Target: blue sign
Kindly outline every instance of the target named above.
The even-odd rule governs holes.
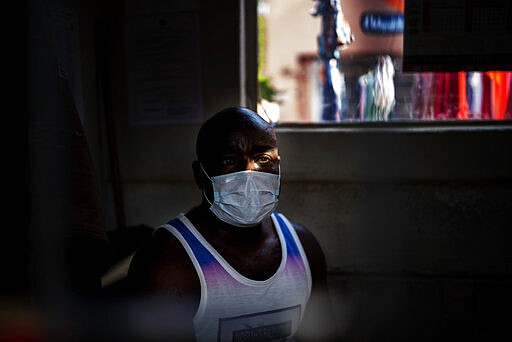
[[[364,12],[361,16],[360,24],[362,31],[366,33],[377,34],[396,34],[403,33],[404,29],[404,17],[402,13],[398,12]]]

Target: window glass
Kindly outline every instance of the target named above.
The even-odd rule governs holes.
[[[340,1],[270,0],[260,0],[258,4],[259,46],[259,96],[258,111],[269,121],[282,123],[353,122],[422,120],[503,120],[512,119],[511,91],[512,73],[507,70],[452,69],[448,71],[434,70],[407,72],[403,70],[404,14],[404,0],[344,0]],[[434,16],[432,24],[456,31],[460,27],[467,27],[467,18],[460,15],[456,7],[441,9],[454,20],[436,24]],[[333,50],[329,39],[337,39],[342,48]],[[331,23],[333,7],[337,14],[338,26]],[[336,38],[331,35],[333,26],[339,30]],[[481,23],[483,19],[475,17],[475,22]],[[460,39],[466,39],[462,30]]]

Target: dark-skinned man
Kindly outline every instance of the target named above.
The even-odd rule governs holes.
[[[335,341],[335,331],[327,293],[325,257],[317,241],[307,229],[291,222],[283,215],[275,212],[280,192],[280,163],[276,135],[272,127],[255,112],[243,107],[233,107],[222,110],[205,122],[198,133],[196,147],[197,159],[192,165],[195,179],[202,192],[202,203],[157,229],[146,245],[138,250],[131,263],[129,277],[138,289],[147,293],[167,294],[170,304],[182,308],[180,328],[188,330],[191,340],[204,341],[263,341],[286,340]]]

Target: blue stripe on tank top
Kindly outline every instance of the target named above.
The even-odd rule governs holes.
[[[185,225],[182,221],[176,218],[168,222],[168,224],[176,228],[186,241],[193,252],[200,265],[205,266],[218,261],[214,257],[195,236]],[[286,243],[288,256],[299,256],[300,254],[298,247],[296,244],[294,239],[280,214],[274,213]]]
[[[217,262],[214,257],[185,225],[182,221],[177,218],[168,222],[168,224],[176,228],[180,234],[184,237],[195,256],[201,266],[206,266],[212,263]]]
[[[300,252],[298,247],[291,233],[280,214],[276,213],[275,212],[275,216],[281,228],[284,238],[286,242],[287,250],[288,255],[293,256],[299,256]]]

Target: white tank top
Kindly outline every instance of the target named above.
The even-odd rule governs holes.
[[[252,280],[238,273],[204,238],[183,214],[163,226],[179,239],[193,262],[201,283],[201,294],[200,303],[194,318],[194,324],[197,341],[286,341],[292,338],[298,327],[311,292],[311,277],[309,265],[301,243],[291,223],[281,214],[273,213],[272,220],[280,240],[282,255],[280,266],[273,276],[263,281]]]

